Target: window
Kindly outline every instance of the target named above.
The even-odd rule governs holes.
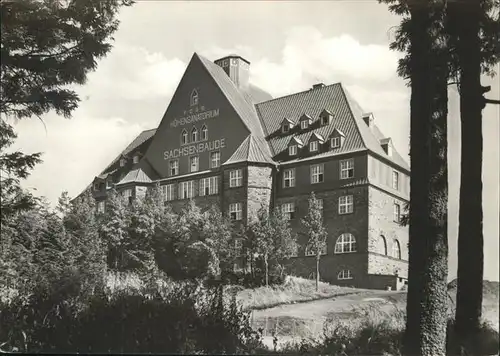
[[[349,195],[347,196],[343,196],[339,197],[339,214],[344,214],[353,213],[353,195]]]
[[[127,199],[130,199],[128,198],[132,197],[132,189],[127,189],[122,192],[122,196]]]
[[[387,250],[387,243],[385,237],[382,235],[381,234],[378,241],[377,252],[384,255],[387,255],[388,251]]]
[[[240,169],[236,170],[234,170],[230,171],[230,187],[237,187],[242,186],[242,170]]]
[[[345,253],[349,253],[356,252],[357,248],[356,243],[356,241],[353,235],[349,233],[343,233],[337,240],[335,247],[335,252],[336,254]]]
[[[103,214],[105,211],[105,201],[99,201],[97,204],[97,212],[101,214]]]
[[[320,210],[323,211],[323,199],[317,199],[317,203]]]
[[[294,187],[295,185],[295,169],[285,169],[283,173],[283,187],[285,188]]]
[[[318,141],[311,141],[309,144],[309,148],[310,152],[314,152],[318,151]]]
[[[316,252],[311,248],[308,245],[305,250],[305,255],[308,256],[316,256]],[[321,250],[320,253],[320,255],[326,255],[327,253],[327,248],[326,243]]]
[[[400,204],[396,203],[394,203],[393,219],[394,221],[399,223],[401,218],[400,213]]]
[[[183,182],[179,183],[179,198],[182,199],[189,199],[194,197],[194,186],[193,181],[186,181],[188,182]]]
[[[199,169],[199,157],[197,156],[193,156],[191,157],[190,158],[190,172],[197,172]]]
[[[170,176],[174,176],[179,174],[179,160],[175,159],[177,160],[174,160],[170,161]]]
[[[242,220],[242,203],[231,203],[233,204],[229,204],[229,215],[231,220]]]
[[[110,178],[106,180],[106,188],[108,189],[112,188],[113,184],[113,182],[111,178]]]
[[[289,147],[289,154],[290,156],[294,156],[297,155],[297,145],[293,145]]]
[[[139,155],[134,155],[133,159],[133,163],[136,164],[139,162]]]
[[[336,148],[340,147],[341,140],[340,137],[332,137],[330,143],[331,141],[331,148]]]
[[[190,102],[190,106],[194,106],[198,104],[198,94],[196,90],[197,89],[193,89],[192,94],[191,92]]]
[[[394,239],[393,242],[392,251],[392,255],[394,258],[401,259],[401,251],[399,241],[396,239]]]
[[[198,129],[197,131],[196,127],[193,127],[192,131],[191,132],[191,142],[197,142],[198,140]]]
[[[199,186],[199,196],[203,196],[210,195],[218,194],[218,188],[219,176],[214,176],[216,177],[212,177],[200,179]]]
[[[399,190],[399,173],[397,171],[393,171],[392,178],[392,188],[398,190]]]
[[[340,161],[341,174],[340,179],[345,179],[354,177],[354,163],[353,159],[346,159],[348,160],[344,160]]]
[[[288,203],[282,204],[281,209],[282,207],[282,212],[287,219],[287,220],[291,220],[294,218],[295,214],[295,205],[292,201],[291,203]]]
[[[329,124],[330,118],[330,116],[328,115],[323,115],[321,118],[321,124],[322,126],[325,125]]]
[[[175,199],[175,185],[173,184],[163,185],[162,188],[165,202],[166,201],[171,201]]]
[[[303,120],[302,122],[301,120],[301,129],[304,130],[308,128],[309,124],[307,120]]]
[[[93,186],[95,191],[99,191],[101,187],[100,184],[100,183],[95,182]]]
[[[324,165],[322,164],[317,164],[319,165],[315,165],[311,166],[311,183],[314,184],[323,182],[324,176]]]
[[[339,279],[337,280],[348,280],[353,279],[352,274],[353,273],[349,270],[341,270],[338,274],[337,278]]]
[[[181,145],[184,145],[188,143],[188,134],[186,130],[184,129],[181,134]]]
[[[208,140],[208,130],[206,126],[207,125],[203,125],[201,131],[201,139],[202,141],[207,140]]]
[[[282,132],[284,133],[288,133],[290,130],[290,125],[288,124],[283,124],[282,128]]]
[[[211,160],[211,168],[218,168],[220,165],[220,158],[221,160],[220,152],[218,151],[213,151],[215,152],[211,152],[210,158]]]
[[[121,158],[120,161],[120,167],[126,166],[125,165],[126,161],[125,158]]]

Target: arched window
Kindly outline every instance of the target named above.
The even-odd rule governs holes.
[[[201,140],[207,140],[208,138],[208,130],[206,126],[204,124],[201,130]]]
[[[356,252],[357,248],[356,245],[356,241],[353,235],[349,233],[344,233],[338,238],[336,243],[335,246],[335,252],[336,254],[343,253],[347,253]]]
[[[181,134],[181,145],[184,145],[188,143],[188,134],[186,130],[184,129]]]
[[[401,250],[399,241],[396,239],[394,239],[392,249],[392,254],[394,258],[401,259]]]
[[[387,247],[387,243],[385,237],[382,235],[380,235],[378,240],[377,243],[377,250],[376,252],[381,254],[386,255],[388,254]]]
[[[337,276],[338,280],[346,280],[353,279],[352,273],[351,270],[345,269],[339,272]]]
[[[193,89],[193,90],[190,97],[190,106],[193,106],[198,105],[198,94],[196,90],[197,89]]]
[[[198,130],[194,127],[191,132],[191,142],[197,142],[198,140]]]

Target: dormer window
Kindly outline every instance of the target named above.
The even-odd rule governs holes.
[[[121,158],[120,161],[120,167],[124,167],[126,162],[125,158]]]
[[[106,180],[106,188],[108,189],[112,188],[113,183],[111,179],[107,179],[109,180]]]
[[[339,137],[333,137],[333,139],[332,137],[330,141],[331,143],[331,148],[336,148],[340,147],[341,143],[341,138]]]
[[[329,125],[331,122],[333,118],[333,115],[327,110],[323,110],[321,114],[320,115],[320,120],[321,126]]]
[[[191,132],[191,142],[197,142],[198,140],[198,130],[194,127]]]
[[[293,146],[289,146],[289,155],[292,156],[296,156],[297,154],[297,145],[291,145]]]
[[[301,128],[302,130],[306,130],[309,126],[309,122],[307,120],[303,120],[302,122],[301,120]]]
[[[311,141],[309,144],[309,150],[310,152],[314,152],[318,151],[318,141]]]
[[[136,164],[139,162],[139,155],[134,155],[133,158],[133,163]]]
[[[181,134],[181,145],[184,145],[188,143],[188,134],[186,130],[184,129]]]
[[[203,125],[202,129],[201,130],[201,140],[207,140],[208,138],[208,130],[206,126],[207,125]]]
[[[288,124],[283,124],[282,128],[282,132],[284,133],[288,133],[290,130],[290,125]]]
[[[196,90],[197,89],[193,89],[192,94],[191,92],[190,102],[190,106],[193,106],[198,105],[198,94]]]
[[[383,149],[388,156],[391,156],[392,154],[392,142],[391,138],[385,138],[381,140],[380,141],[381,145]]]

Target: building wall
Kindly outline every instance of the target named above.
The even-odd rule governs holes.
[[[271,204],[273,181],[273,171],[271,167],[265,167],[250,165],[247,169],[247,221],[249,221],[256,217],[259,210],[262,206],[269,208]]]
[[[410,177],[405,173],[388,165],[388,164],[375,157],[367,155],[368,176],[370,183],[395,195],[405,200],[409,200],[410,186]],[[397,190],[392,188],[392,172],[395,171],[399,173],[400,189]]]

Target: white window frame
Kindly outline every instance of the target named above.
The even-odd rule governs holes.
[[[288,220],[293,220],[295,217],[295,203],[293,202],[282,203],[281,208],[282,213],[286,218]]]
[[[238,221],[242,220],[243,215],[242,214],[243,209],[241,201],[237,203],[233,203],[229,204],[229,215],[230,219],[234,221]]]
[[[400,183],[399,178],[399,172],[393,170],[392,175],[392,188],[396,190],[399,190]]]
[[[353,178],[354,176],[354,159],[350,158],[350,159],[341,160],[340,163],[340,179],[346,179]]]
[[[192,127],[194,128],[191,131],[191,142],[197,142],[198,140],[198,131],[196,127]]]
[[[353,210],[354,203],[353,199],[353,195],[346,195],[348,196],[343,196],[339,197],[338,204],[338,213],[341,215],[353,213],[354,209]]]
[[[195,88],[193,90],[190,97],[190,106],[194,106],[198,104],[198,93]]]
[[[175,184],[166,184],[168,185],[163,185],[162,188],[163,193],[164,201],[173,201],[175,198]]]
[[[124,167],[126,163],[126,159],[125,158],[121,158],[119,164],[120,162],[120,167]]]
[[[290,146],[289,147],[289,155],[291,156],[295,156],[297,155],[297,151],[298,151],[297,145],[292,145]]]
[[[317,164],[315,165],[311,165],[310,170],[311,184],[315,184],[324,182],[324,164]]]
[[[183,129],[181,133],[181,145],[185,145],[189,143],[189,135],[186,129]]]
[[[335,244],[334,253],[337,254],[352,253],[357,252],[357,243],[355,238],[353,234],[347,233],[342,233],[337,239]]]
[[[203,141],[209,140],[208,139],[208,129],[206,125],[203,125],[201,129],[201,138],[199,138]]]
[[[342,269],[337,275],[337,279],[340,280],[349,280],[353,279],[352,273],[351,270],[347,269]]]
[[[319,149],[319,142],[316,140],[309,142],[309,151],[312,152],[317,152]]]
[[[178,159],[174,159],[169,161],[169,170],[170,176],[175,176],[179,174],[179,161]],[[172,173],[173,171],[174,169],[174,173]]]
[[[288,188],[295,187],[295,168],[290,168],[292,169],[285,169],[283,172],[283,188]]]
[[[241,187],[243,184],[243,178],[242,169],[238,169],[234,170],[231,170],[229,175],[230,181],[230,188],[237,187]]]
[[[180,182],[179,185],[179,199],[190,199],[194,197],[194,181],[190,181]]]
[[[301,129],[303,130],[308,129],[309,125],[309,124],[308,120],[302,120],[301,123]]]
[[[221,159],[221,155],[220,151],[212,151],[210,154],[210,160],[211,160],[210,164],[211,168],[219,168],[220,166]]]
[[[190,156],[189,161],[190,173],[197,172],[199,171],[199,156]]]
[[[217,176],[212,176],[214,177],[209,177],[200,179],[199,184],[199,196],[203,196],[212,195],[218,194],[219,182],[219,177]]]
[[[111,178],[108,178],[106,181],[106,189],[108,189],[112,188],[113,184],[113,182]]]
[[[331,143],[331,148],[337,148],[341,146],[341,138],[339,137],[333,137],[333,139],[332,137],[330,141]]]
[[[318,205],[321,211],[325,210],[324,209],[324,200],[321,198],[317,198]]]
[[[402,254],[401,253],[401,247],[399,242],[397,239],[393,239],[392,252],[391,254],[393,258],[400,259],[401,259]]]
[[[133,158],[133,164],[135,164],[139,163],[139,157],[138,155],[134,155]]]
[[[127,199],[131,197],[132,197],[133,194],[132,189],[133,188],[128,188],[130,189],[126,189],[122,191],[122,196]]]
[[[105,202],[103,199],[102,201],[98,201],[97,204],[97,212],[100,214],[104,214],[105,212]]]
[[[305,256],[316,256],[316,253],[309,247],[311,246],[306,246],[305,251]],[[327,255],[328,250],[327,248],[327,244],[325,243],[323,248],[320,252],[320,255],[325,256],[323,255]]]
[[[399,223],[401,220],[401,206],[398,202],[394,202],[393,209],[393,221]]]

